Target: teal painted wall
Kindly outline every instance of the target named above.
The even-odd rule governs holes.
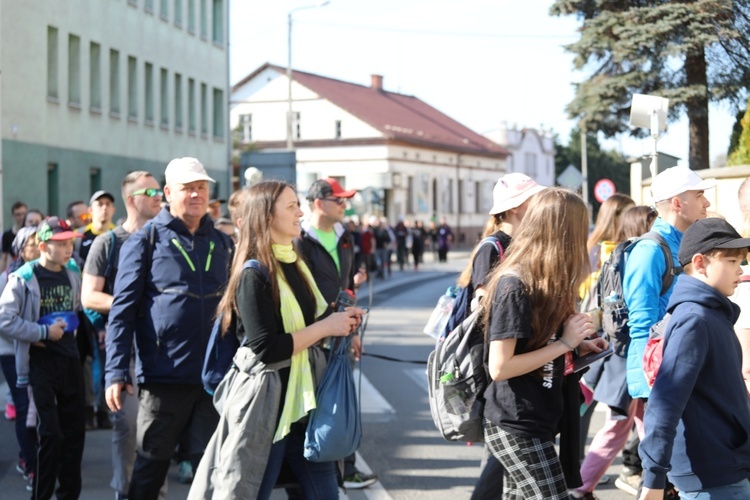
[[[15,201],[23,201],[30,208],[40,209],[47,215],[63,215],[68,203],[75,200],[83,200],[86,204],[93,192],[90,188],[90,168],[99,168],[101,172],[101,188],[111,192],[116,198],[116,209],[115,219],[125,216],[124,204],[121,199],[120,190],[122,180],[130,171],[145,170],[151,172],[160,184],[164,185],[164,170],[171,157],[161,162],[59,148],[4,139],[2,143],[3,181],[3,216],[6,227],[11,223],[10,208]],[[58,182],[57,197],[59,201],[58,214],[49,214],[48,164],[56,164],[58,171]],[[218,181],[220,197],[227,199],[226,172],[208,168],[208,174]]]

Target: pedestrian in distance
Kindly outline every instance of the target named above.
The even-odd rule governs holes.
[[[743,277],[737,287],[736,292],[729,298],[741,307],[740,315],[735,324],[735,330],[742,347],[743,359],[743,376],[749,395],[750,393],[750,266],[743,264]],[[742,216],[742,224],[740,232],[743,237],[750,237],[750,176],[741,183],[738,193],[739,205]]]
[[[594,228],[588,238],[587,245],[591,267],[591,271],[594,272],[601,268],[601,264],[605,261],[611,251],[616,245],[613,244],[618,226],[618,222],[622,213],[629,208],[636,204],[629,196],[619,193],[615,193],[603,202],[599,210]]]
[[[224,292],[233,245],[229,237],[216,229],[207,212],[211,182],[215,182],[198,159],[186,157],[172,160],[166,167],[164,193],[167,203],[153,219],[129,237],[122,246],[119,264],[107,329],[106,399],[111,411],[122,410],[122,391],[134,396],[130,367],[134,343],[136,350],[135,377],[138,384],[137,451],[128,495],[130,499],[155,500],[167,474],[176,445],[182,433],[188,431],[191,438],[189,453],[193,468],[197,466],[218,419],[210,397],[203,389],[201,373],[216,308]]]
[[[19,229],[25,225],[25,220],[28,209],[27,205],[20,201],[15,201],[11,207],[11,214],[13,219],[13,223],[7,230],[2,233],[2,256],[0,259],[0,270],[4,270],[9,266],[13,259],[11,255],[11,249],[13,241]]]
[[[726,298],[734,293],[742,274],[741,263],[747,256],[750,238],[742,238],[730,224],[719,218],[709,218],[693,223],[684,233],[678,255],[686,274],[678,279],[667,308],[670,315],[663,338],[663,356],[650,396],[645,416],[645,435],[639,449],[643,464],[643,485],[642,500],[662,500],[667,478],[679,489],[680,498],[701,499],[715,498],[725,500],[750,499],[750,406],[742,372],[742,354],[733,326],[739,314],[739,307]]]
[[[338,498],[338,484],[335,462],[308,462],[303,451],[307,415],[315,406],[315,368],[324,358],[317,343],[329,336],[348,336],[358,328],[363,310],[351,307],[318,320],[330,306],[320,292],[307,266],[294,249],[293,241],[300,236],[300,219],[303,215],[295,190],[283,181],[263,181],[251,187],[241,213],[240,234],[228,285],[218,309],[222,315],[224,330],[236,321],[236,331],[245,333],[233,367],[217,389],[217,395],[223,392],[231,395],[222,404],[221,419],[198,469],[188,499],[218,498],[269,499],[284,463],[292,469],[306,500],[328,500]],[[250,259],[256,260],[268,271],[243,265]],[[265,373],[262,377],[253,378],[252,373]]]
[[[577,375],[565,376],[565,365],[575,349],[580,355],[605,349],[608,343],[602,338],[588,339],[596,333],[591,317],[577,311],[578,292],[590,269],[586,251],[587,225],[587,208],[579,196],[565,189],[548,188],[532,197],[522,223],[502,263],[493,270],[487,286],[485,325],[489,343],[488,368],[491,381],[485,393],[485,443],[505,469],[503,498],[547,499],[568,499],[568,487],[580,487],[579,462],[579,388]],[[555,451],[554,440],[559,431],[561,438],[560,455]],[[566,252],[550,252],[549,248],[565,248]]]

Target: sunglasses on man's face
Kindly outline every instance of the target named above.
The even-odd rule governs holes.
[[[344,198],[340,198],[336,197],[338,198],[323,198],[323,200],[333,202],[339,205],[343,205],[346,203],[346,199]]]
[[[163,191],[158,189],[152,188],[148,188],[146,189],[142,189],[135,191],[130,196],[143,195],[148,197],[163,196]]]

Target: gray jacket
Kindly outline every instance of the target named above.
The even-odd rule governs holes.
[[[227,374],[217,388],[214,397],[214,403],[220,415],[220,420],[195,474],[187,500],[220,499],[245,499],[256,498],[263,478],[277,424],[281,399],[284,395],[278,369],[290,366],[291,359],[268,365],[258,360],[252,350],[241,346],[234,357],[234,366]],[[325,357],[319,348],[313,347],[308,349],[309,356],[316,383],[321,379],[326,366]]]
[[[41,293],[38,281],[34,273],[34,267],[39,265],[38,259],[27,263],[9,275],[7,283],[0,296],[0,335],[14,341],[17,377],[17,387],[24,387],[28,385],[29,367],[29,344],[45,340],[48,336],[48,327],[38,324],[40,315]],[[78,311],[81,307],[80,299],[81,279],[80,271],[74,260],[70,259],[66,267],[73,294],[74,310]]]

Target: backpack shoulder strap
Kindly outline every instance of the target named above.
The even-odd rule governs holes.
[[[656,242],[659,246],[664,254],[666,265],[666,269],[664,274],[662,277],[662,287],[659,295],[664,295],[670,288],[676,276],[682,273],[683,269],[681,266],[675,266],[674,259],[671,250],[661,234],[653,231],[649,231],[641,236],[639,239],[648,239]]]
[[[503,260],[504,254],[500,239],[494,236],[489,236],[479,241],[478,248],[486,244],[493,244],[498,252],[499,256],[498,258],[501,262]]]
[[[261,272],[266,281],[270,281],[269,278],[269,269],[262,263],[256,259],[248,259],[243,265],[243,270],[251,268],[255,269]]]

